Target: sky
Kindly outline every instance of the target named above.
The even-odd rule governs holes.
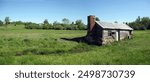
[[[126,22],[131,22],[135,20],[138,16],[145,17],[150,17],[150,0],[0,0],[0,20],[4,20],[6,16],[10,17],[11,21],[16,21],[20,20],[25,22],[29,21],[38,23],[42,23],[45,19],[48,19],[49,22],[52,23],[55,21],[62,22],[60,21],[64,18],[68,18],[70,21],[74,21],[80,19],[86,24],[87,22],[87,16],[90,15],[94,15],[100,19],[101,21],[110,22],[118,21],[119,23]]]

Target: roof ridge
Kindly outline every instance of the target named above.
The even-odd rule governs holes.
[[[121,23],[123,24],[116,23],[112,23],[99,21],[94,21],[103,28],[110,29],[119,29],[130,30],[134,30],[126,24]]]

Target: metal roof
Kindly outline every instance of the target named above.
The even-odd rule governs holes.
[[[111,23],[98,21],[94,21],[104,29],[114,29],[127,30],[134,30],[132,28],[125,24]]]

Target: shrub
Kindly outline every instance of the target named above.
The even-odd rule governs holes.
[[[0,19],[0,26],[4,25],[3,24],[3,23]]]
[[[63,30],[64,28],[62,25],[58,24],[57,25],[53,25],[54,29],[57,30]]]
[[[43,24],[42,27],[42,29],[53,29],[53,28],[52,24]]]
[[[39,24],[31,23],[26,23],[25,26],[26,29],[41,29],[41,26]]]
[[[49,25],[47,24],[43,24],[42,28],[45,29],[49,29]]]
[[[60,23],[56,21],[52,23],[54,24],[52,24],[48,23],[48,20],[45,20],[44,23],[39,25],[40,24],[33,23],[31,22],[25,23],[25,28],[28,29],[48,29],[61,30],[85,30],[86,29],[86,25],[81,21],[83,20],[77,20],[75,24],[73,21],[70,25],[69,21],[68,23],[66,19],[64,19],[63,22],[64,23]]]

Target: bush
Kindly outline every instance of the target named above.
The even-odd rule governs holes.
[[[147,28],[143,26],[144,27],[139,27],[138,31],[139,30],[147,30]]]
[[[53,26],[50,24],[43,24],[42,27],[42,29],[53,29]]]
[[[4,25],[3,24],[3,23],[0,19],[0,26]]]
[[[31,23],[26,23],[25,26],[26,29],[41,29],[41,26],[39,24]]]
[[[85,30],[86,26],[83,24],[81,24],[76,27],[80,30]]]
[[[72,24],[70,26],[70,30],[79,30],[77,26],[78,25]]]
[[[60,24],[56,24],[58,25],[53,25],[54,29],[57,30],[64,30],[64,27]]]
[[[45,29],[49,29],[49,25],[47,24],[43,24],[42,28]]]
[[[149,22],[147,29],[149,29],[150,31],[150,24]]]
[[[54,24],[53,25],[49,23],[48,24],[48,20],[45,20],[43,24],[40,25],[35,23],[30,22],[26,23],[25,24],[25,28],[28,29],[48,29],[61,30],[85,30],[86,29],[86,25],[83,25],[85,24],[81,21],[83,20],[77,20],[76,23],[72,22],[71,24],[67,21],[69,20],[64,19],[63,22],[65,23],[60,23],[56,21],[52,23]]]
[[[85,30],[86,29],[86,25],[83,25],[85,24],[81,21],[83,20],[77,20],[76,23],[78,29],[81,30]]]

